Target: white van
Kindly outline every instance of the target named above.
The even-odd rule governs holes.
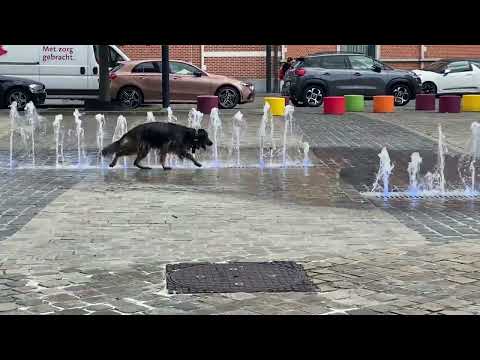
[[[47,98],[66,99],[89,99],[98,97],[99,83],[98,45],[0,45],[0,75],[21,77],[39,81],[45,85],[47,93]],[[129,59],[119,48],[113,45],[109,45],[110,51],[110,68],[114,67],[120,61],[128,61]]]

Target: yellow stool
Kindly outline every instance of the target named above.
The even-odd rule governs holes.
[[[264,98],[265,102],[269,103],[271,112],[273,116],[284,116],[285,112],[285,98],[283,97],[266,97]]]
[[[463,95],[462,100],[462,111],[469,112],[480,112],[480,95]]]

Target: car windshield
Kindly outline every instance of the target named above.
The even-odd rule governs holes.
[[[448,63],[444,62],[438,61],[440,62],[435,62],[427,66],[425,66],[423,70],[428,71],[439,73],[441,73],[445,68],[447,64]]]

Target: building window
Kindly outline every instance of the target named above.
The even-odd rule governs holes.
[[[373,58],[376,58],[376,45],[341,45],[341,51],[344,52],[353,52],[363,54],[369,56]]]

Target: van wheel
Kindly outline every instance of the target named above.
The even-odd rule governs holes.
[[[19,110],[23,110],[28,102],[30,101],[30,96],[26,90],[19,88],[14,88],[7,93],[6,100],[6,105],[9,106],[14,102],[16,101],[17,103],[17,109]]]
[[[137,108],[143,104],[143,95],[141,91],[137,88],[133,87],[123,87],[119,92],[117,97],[121,105],[132,109]]]

